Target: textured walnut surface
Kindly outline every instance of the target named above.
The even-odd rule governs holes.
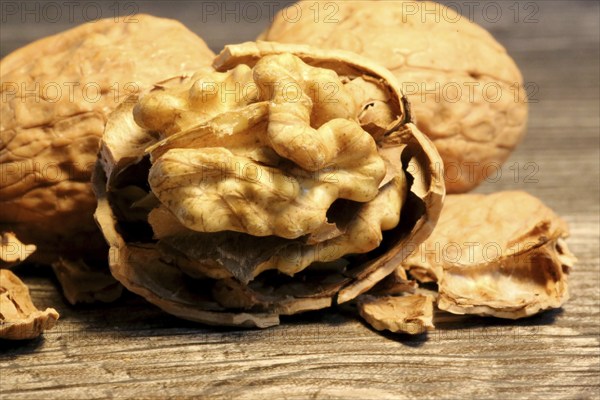
[[[83,256],[101,258],[106,249],[92,217],[95,200],[89,181],[108,114],[124,99],[158,80],[189,70],[194,70],[211,62],[213,55],[202,40],[178,22],[139,14],[134,22],[116,21],[112,18],[85,24],[71,30],[39,40],[8,55],[0,61],[2,86],[2,99],[0,125],[0,166],[4,172],[0,187],[0,230],[14,230],[19,240],[37,245],[37,250],[30,258],[35,261],[52,262],[61,254],[71,257]]]
[[[318,2],[307,0],[298,3],[277,15],[272,25],[261,35],[260,39],[288,43],[303,43],[326,49],[341,49],[350,50],[382,64],[394,73],[412,104],[418,127],[433,140],[446,165],[446,185],[449,193],[465,192],[473,188],[506,159],[524,133],[527,116],[527,109],[521,73],[504,48],[484,29],[457,14],[454,10],[432,2],[398,1],[356,1]]]

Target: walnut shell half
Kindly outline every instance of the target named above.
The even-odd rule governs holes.
[[[227,46],[213,62],[214,69],[157,83],[151,91],[130,98],[109,117],[93,181],[99,203],[95,216],[111,248],[109,260],[112,274],[127,288],[174,315],[210,324],[266,327],[278,323],[278,315],[324,308],[353,299],[390,273],[433,229],[443,202],[444,188],[437,150],[412,122],[409,108],[390,72],[352,53],[319,50],[306,46],[253,42]]]
[[[105,258],[106,246],[92,217],[96,202],[91,187],[90,180],[107,116],[122,100],[161,79],[209,65],[214,55],[200,38],[176,21],[144,15],[138,15],[130,19],[117,21],[113,18],[95,21],[37,41],[13,52],[0,61],[1,76],[0,161],[0,232],[14,232],[21,241],[38,247],[29,259],[34,262],[51,263],[61,255],[66,257]]]
[[[504,48],[485,30],[454,11],[451,7],[427,1],[320,1],[306,0],[293,5],[277,14],[271,26],[261,35],[259,39],[285,43],[297,43],[310,45],[323,49],[338,49],[352,51],[382,64],[395,75],[413,107],[417,126],[434,142],[446,166],[446,185],[448,193],[459,193],[469,191],[485,179],[489,173],[505,161],[524,133],[527,119],[527,104],[521,73]]]
[[[422,281],[437,281],[439,289],[438,307],[451,313],[488,315],[513,319],[525,317],[547,309],[560,307],[568,298],[567,273],[577,259],[569,252],[564,240],[568,235],[568,225],[551,210],[536,198],[524,192],[508,191],[488,195],[474,194],[452,195],[447,197],[438,223],[432,235],[412,254],[402,263],[412,276]]]

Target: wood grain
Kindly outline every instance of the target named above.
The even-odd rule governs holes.
[[[499,178],[485,183],[478,191],[489,192],[506,189],[523,189],[539,197],[569,222],[572,236],[567,243],[579,259],[570,277],[571,300],[561,309],[516,322],[484,318],[456,316],[440,312],[435,317],[437,329],[424,336],[412,337],[377,333],[356,319],[352,309],[346,308],[285,318],[281,326],[262,331],[207,328],[171,317],[131,293],[113,305],[69,307],[57,289],[57,283],[47,268],[18,268],[17,272],[31,288],[33,299],[38,307],[54,306],[62,313],[58,326],[42,338],[21,343],[0,342],[0,397],[4,399],[154,398],[177,397],[262,398],[599,398],[600,388],[600,218],[600,166],[599,3],[582,1],[518,2],[521,9],[529,2],[538,6],[535,23],[514,22],[512,15],[493,23],[476,13],[475,20],[483,24],[506,46],[523,71],[526,80],[540,88],[530,106],[529,131],[524,141],[503,167]],[[204,36],[216,51],[226,41],[250,40],[268,24],[266,17],[256,23],[228,21],[197,22],[199,2],[187,2],[183,8],[157,1],[138,3],[142,11],[178,18]],[[69,22],[38,24],[11,18],[1,22],[1,55],[35,38],[68,27]],[[506,14],[512,2],[497,2]]]

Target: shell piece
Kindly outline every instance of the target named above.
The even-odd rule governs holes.
[[[31,300],[27,286],[13,273],[8,270],[2,269],[0,272],[0,339],[20,340],[21,339],[31,339],[37,337],[54,326],[59,316],[58,312],[52,308],[48,308],[43,311],[36,309]]]
[[[390,72],[351,53],[319,50],[306,46],[286,46],[260,42],[228,46],[214,61],[215,72],[201,71],[192,76],[171,79],[120,105],[108,121],[93,182],[99,202],[95,216],[111,248],[110,264],[112,273],[123,285],[169,312],[187,319],[214,324],[266,327],[278,323],[278,315],[317,309],[354,299],[393,271],[409,253],[410,244],[419,243],[432,231],[441,207],[444,191],[436,149],[412,124],[409,110]],[[375,100],[387,105],[386,113],[364,113]],[[340,97],[328,104],[329,93],[318,92],[331,82]],[[244,166],[251,174],[240,173]]]
[[[372,288],[368,293],[375,296],[390,295],[401,295],[409,293],[413,294],[422,289],[420,289],[417,281],[408,278],[406,271],[402,268],[398,268]]]
[[[361,316],[374,328],[378,330],[387,330],[398,333],[419,334],[434,328],[433,319],[433,300],[430,296],[419,294],[414,294],[403,296],[391,296],[377,297],[366,295],[359,297],[358,302],[358,309]]]
[[[0,168],[5,171],[0,187],[0,230],[13,230],[22,241],[38,246],[30,260],[50,264],[61,255],[71,257],[104,258],[107,250],[93,218],[96,202],[89,182],[108,114],[124,99],[161,79],[209,65],[214,55],[200,38],[176,21],[137,14],[131,23],[113,18],[95,21],[35,42],[12,53],[1,60],[2,100],[0,124]]]
[[[20,241],[13,232],[0,233],[0,268],[9,268],[22,262],[30,256],[36,250],[36,246],[31,244],[25,244]]]
[[[290,13],[283,9],[276,16],[272,24],[258,39],[284,43],[302,43],[325,49],[341,49],[355,52],[380,63],[394,73],[413,107],[418,128],[434,141],[447,168],[446,186],[449,193],[467,192],[486,178],[490,165],[497,166],[505,161],[524,133],[527,119],[527,106],[522,75],[506,51],[488,32],[457,13],[450,7],[431,2],[399,1],[343,1],[317,2],[306,0],[294,4]],[[288,15],[299,15],[292,21]]]
[[[75,261],[67,259],[59,258],[59,260],[53,263],[52,267],[60,283],[65,297],[71,304],[84,303],[92,303],[97,301],[106,302],[112,302],[120,297],[123,289],[122,285],[113,278],[106,266],[102,268],[96,268],[91,266],[80,260]]]
[[[486,195],[472,194],[447,196],[439,222],[433,234],[402,264],[412,275],[421,280],[433,280],[438,282],[439,290],[438,308],[459,314],[480,314],[513,319],[529,316],[546,309],[560,307],[568,298],[567,274],[575,259],[562,240],[568,235],[568,228],[565,222],[533,196],[523,192],[511,191]]]

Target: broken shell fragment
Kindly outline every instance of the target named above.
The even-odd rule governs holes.
[[[568,298],[567,276],[576,259],[569,251],[564,241],[568,234],[567,224],[539,200],[525,192],[509,191],[487,195],[475,194],[451,195],[447,197],[438,223],[433,233],[402,265],[413,276],[422,281],[437,281],[439,290],[438,308],[457,314],[479,314],[514,319],[526,317],[547,309],[560,307]]]
[[[109,259],[112,275],[129,289],[172,314],[213,325],[271,326],[278,323],[278,316],[324,308],[353,299],[387,276],[432,230],[441,207],[444,190],[436,148],[415,128],[406,102],[389,72],[351,53],[319,50],[308,47],[261,42],[227,46],[214,61],[212,70],[162,81],[151,90],[124,102],[108,120],[94,179],[98,203],[96,218],[111,248]],[[376,115],[365,112],[378,100],[385,99],[386,109]]]
[[[374,328],[378,330],[388,330],[396,333],[419,334],[429,330],[434,329],[433,320],[433,298],[429,296],[421,294],[413,294],[404,296],[390,296],[376,297],[368,295],[360,296],[358,300],[358,307],[360,315]]]
[[[54,326],[59,316],[58,312],[52,308],[48,308],[43,311],[36,309],[31,300],[28,288],[15,274],[3,268],[0,272],[0,339],[20,340],[21,339],[31,339],[37,337]]]
[[[0,233],[0,268],[9,268],[22,262],[30,256],[36,250],[36,246],[32,244],[25,244],[20,241],[13,232]]]
[[[378,296],[385,295],[393,295],[414,294],[420,289],[417,281],[408,278],[407,273],[404,268],[396,268],[393,272],[384,279],[379,282],[367,293]]]
[[[70,304],[102,302],[112,302],[120,297],[123,289],[122,285],[113,278],[106,266],[100,268],[88,265],[82,260],[72,260],[59,258],[59,260],[53,263],[52,267],[61,286],[65,297]]]

